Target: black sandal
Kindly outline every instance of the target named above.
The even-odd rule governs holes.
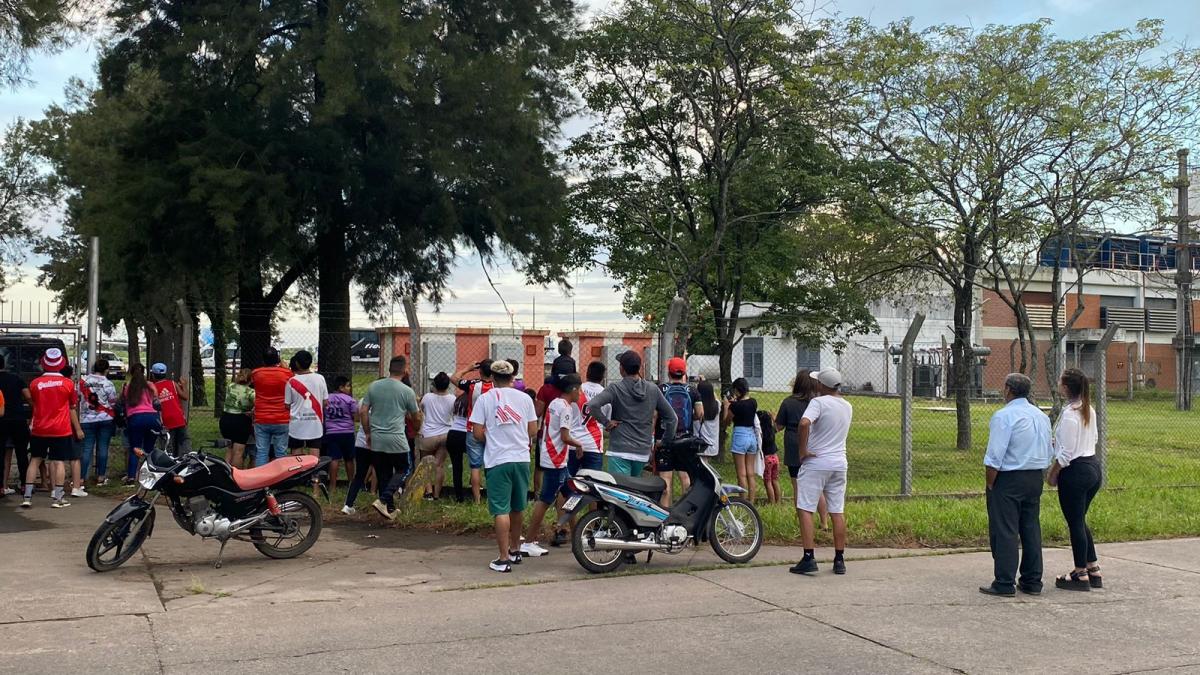
[[[1101,568],[1098,564],[1093,566],[1088,566],[1087,571],[1089,579],[1090,587],[1094,589],[1103,589],[1103,584],[1102,577],[1099,573]]]
[[[1060,589],[1075,591],[1091,591],[1088,572],[1081,572],[1071,571],[1070,573],[1056,578],[1055,583],[1056,587]]]

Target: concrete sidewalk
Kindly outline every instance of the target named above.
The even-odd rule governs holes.
[[[142,554],[114,574],[93,574],[82,561],[86,542],[113,502],[89,497],[64,510],[18,510],[13,499],[0,501],[0,671],[35,673],[68,669],[85,672],[276,672],[281,668],[357,672],[632,670],[647,672],[799,672],[1091,672],[1200,671],[1200,539],[1111,545],[1100,548],[1108,589],[1087,594],[1048,590],[1040,598],[993,599],[974,590],[990,576],[988,553],[913,556],[909,551],[854,551],[848,576],[797,577],[785,571],[799,551],[767,546],[755,568],[728,568],[706,549],[632,568],[673,573],[599,578],[583,573],[566,548],[524,563],[508,576],[485,569],[494,552],[488,539],[432,535],[333,523],[309,554],[292,561],[270,561],[246,544],[231,542],[221,571],[212,567],[218,545],[185,535],[165,512]],[[1047,550],[1047,577],[1070,567],[1068,552]]]

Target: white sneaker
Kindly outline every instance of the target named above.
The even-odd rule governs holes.
[[[387,507],[382,501],[377,499],[373,502],[372,507],[377,511],[383,516],[389,520],[393,518],[393,514],[389,512]]]
[[[52,501],[51,508],[61,509],[62,508],[69,507],[71,504],[64,498],[60,498],[60,499]]]
[[[511,562],[507,560],[502,560],[498,559],[489,563],[489,568],[493,571],[503,573],[511,573],[512,569]]]
[[[356,508],[349,506],[343,506],[341,510],[342,513],[348,515],[354,515],[356,512]]]
[[[87,497],[90,495],[82,488],[76,488],[71,491],[70,496],[73,497]]]
[[[16,494],[17,492],[16,490],[9,487],[4,487],[3,489],[3,493],[5,496],[10,495]]]
[[[539,557],[547,555],[549,553],[548,549],[543,548],[537,541],[529,543],[522,543],[520,546],[520,552],[523,556],[530,557]]]
[[[24,498],[20,506],[27,509],[32,507],[32,502],[31,498]]]

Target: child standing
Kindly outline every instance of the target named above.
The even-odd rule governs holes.
[[[758,410],[757,415],[762,432],[762,452],[764,456],[764,466],[763,481],[769,503],[774,504],[780,503],[779,472],[779,459],[777,455],[776,434],[774,421],[771,414],[764,410]]]
[[[347,376],[338,376],[333,381],[334,391],[327,399],[324,409],[325,436],[322,443],[321,454],[330,457],[330,491],[335,490],[338,478],[339,463],[344,461],[348,484],[355,475],[355,424],[358,414],[358,403],[352,396],[352,382]]]

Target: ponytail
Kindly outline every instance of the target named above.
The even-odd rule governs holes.
[[[1080,403],[1079,410],[1084,427],[1088,426],[1091,422],[1090,385],[1087,376],[1079,369],[1071,368],[1065,370],[1061,377],[1061,382],[1072,398],[1077,398]]]

